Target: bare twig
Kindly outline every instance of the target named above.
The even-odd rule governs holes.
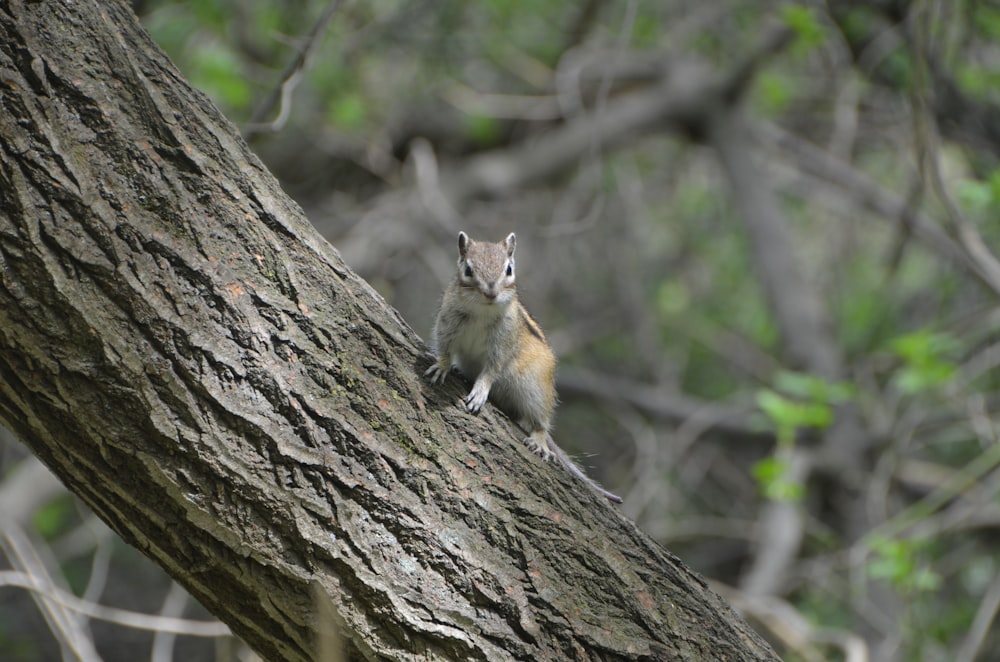
[[[650,80],[640,90],[609,98],[602,112],[581,113],[567,118],[564,124],[529,141],[505,148],[481,153],[449,168],[441,168],[440,190],[455,209],[462,210],[469,200],[482,196],[496,196],[532,186],[579,166],[581,158],[596,151],[605,152],[630,144],[642,136],[668,128],[690,135],[704,133],[706,121],[718,107],[746,88],[754,71],[788,41],[783,30],[768,33],[732,72],[719,76],[707,64],[698,60],[673,58],[665,62],[641,61],[641,68]],[[401,218],[419,218],[422,214],[418,193],[411,190],[390,192],[376,200],[357,231],[352,231],[336,239],[338,248],[352,267],[363,273],[390,254],[414,245],[416,235],[427,231],[426,222],[399,223]],[[635,63],[625,59],[614,64],[629,76]],[[619,69],[613,68],[606,74],[614,81]],[[596,79],[598,86],[605,78],[602,72]]]
[[[810,285],[796,259],[788,223],[772,189],[753,155],[749,125],[738,111],[717,113],[712,124],[710,139],[728,176],[734,201],[746,228],[751,247],[751,257],[783,342],[785,358],[794,369],[808,370],[826,379],[840,379],[842,360],[829,328],[828,316],[821,303],[821,299]]]
[[[53,586],[40,586],[36,578],[23,572],[13,571],[0,571],[0,586],[13,586],[27,590],[68,610],[96,619],[135,629],[158,631],[197,637],[211,637],[232,636],[228,626],[218,621],[198,621],[137,613],[132,611],[104,606],[88,602]],[[100,659],[96,657],[89,659]]]
[[[96,536],[96,544],[91,566],[91,571],[82,599],[88,602],[96,602],[104,592],[108,579],[112,553],[112,540]]]
[[[173,618],[181,616],[189,599],[188,593],[176,582],[171,582],[170,586],[161,608],[159,616]],[[151,662],[172,662],[177,633],[168,632],[163,630],[157,630],[152,645]]]
[[[788,500],[773,500],[764,504],[760,511],[755,539],[756,543],[753,562],[740,581],[741,590],[750,596],[763,597],[776,593],[781,579],[793,564],[798,554],[805,529],[805,510],[799,502]],[[812,459],[809,453],[801,449],[786,449],[785,454],[786,470],[785,479],[796,484],[805,484],[812,469]]]
[[[84,662],[99,662],[101,658],[97,652],[90,634],[87,629],[85,620],[52,597],[59,590],[55,585],[39,555],[28,538],[14,522],[0,515],[0,541],[10,564],[16,570],[0,572],[0,585],[9,584],[18,585],[31,591],[33,599],[63,651],[64,659],[76,658]]]
[[[700,400],[680,393],[670,392],[652,385],[645,385],[624,378],[606,374],[599,374],[574,367],[568,367],[559,371],[558,391],[564,395],[572,394],[593,396],[612,401],[625,402],[649,415],[677,423],[687,423],[698,422],[707,430],[718,432],[736,440],[755,440],[767,442],[773,441],[773,435],[759,430],[751,424],[751,416],[755,408],[749,405],[727,404]]]
[[[457,81],[447,87],[443,92],[443,98],[464,114],[502,119],[514,119],[532,121],[556,120],[562,116],[556,98],[552,96],[501,94],[479,92]]]
[[[927,517],[938,511],[945,505],[971,488],[988,473],[1000,467],[1000,444],[994,444],[959,470],[954,472],[948,479],[929,494],[901,511],[885,522],[872,529],[853,546],[860,553],[864,553],[872,539],[880,537],[889,538],[904,535],[916,526],[925,521]]]
[[[941,172],[940,139],[937,118],[930,108],[927,98],[931,93],[932,76],[928,66],[930,50],[928,43],[931,31],[930,14],[919,6],[914,12],[914,39],[910,41],[914,65],[914,83],[911,87],[911,101],[913,106],[914,140],[920,172],[924,180],[928,181],[945,210],[948,229],[957,239],[965,254],[985,285],[991,289],[995,295],[1000,295],[1000,262],[985,244],[978,230],[964,215],[949,193]]]
[[[998,573],[988,587],[980,604],[972,624],[955,657],[956,662],[972,662],[978,658],[987,635],[1000,609],[1000,573]]]
[[[284,71],[277,86],[270,92],[255,110],[244,130],[244,135],[248,137],[258,133],[279,131],[283,128],[290,114],[292,94],[339,6],[341,0],[332,0],[307,35],[302,46]],[[269,122],[265,122],[265,118],[272,113],[274,107],[278,105],[278,115]]]
[[[797,260],[789,225],[766,176],[754,156],[750,130],[742,114],[736,109],[720,108],[713,114],[708,134],[729,179],[733,198],[748,236],[753,264],[782,340],[785,359],[792,368],[806,371],[828,380],[842,379],[844,371],[843,359],[819,291],[809,280]],[[804,511],[795,504],[771,500],[763,506],[760,516],[761,530],[754,558],[742,580],[743,588],[754,595],[769,595],[776,591],[779,579],[798,554],[804,530]],[[857,479],[868,437],[855,408],[845,406],[838,409],[833,425],[825,432],[819,452],[823,462],[837,466],[845,490],[852,489],[852,478]],[[866,527],[864,505],[856,496],[843,500],[847,506],[841,526],[850,538],[857,538]],[[787,450],[786,463],[797,483],[807,483],[815,461],[810,451],[797,447]]]
[[[878,216],[890,222],[909,222],[914,237],[922,241],[926,246],[946,259],[967,268],[971,267],[962,250],[949,236],[940,230],[936,221],[924,213],[917,210],[909,213],[910,206],[907,199],[886,190],[869,177],[850,164],[835,157],[826,151],[772,124],[758,123],[755,127],[754,136],[765,144],[776,148],[794,159],[796,168],[840,189],[841,193]]]
[[[725,585],[713,583],[713,588],[726,598],[735,608],[754,617],[786,645],[807,660],[822,660],[826,659],[817,648],[818,644],[838,646],[843,653],[845,662],[867,662],[869,658],[869,650],[864,640],[850,631],[814,625],[791,604],[777,597],[752,595]]]

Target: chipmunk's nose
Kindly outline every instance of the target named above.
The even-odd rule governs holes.
[[[484,296],[490,301],[494,301],[498,295],[498,291],[495,285],[489,285],[483,292]]]

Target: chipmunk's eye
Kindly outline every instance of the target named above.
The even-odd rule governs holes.
[[[506,267],[505,274],[509,277],[513,275],[513,266],[508,263]]]
[[[473,271],[471,265],[467,264],[465,268],[464,274],[466,278],[472,278],[473,276]]]

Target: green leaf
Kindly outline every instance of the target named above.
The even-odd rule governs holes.
[[[901,357],[912,362],[920,362],[932,360],[939,360],[950,354],[954,353],[959,347],[958,341],[951,334],[931,332],[925,329],[900,336],[891,341],[890,348]]]
[[[766,484],[774,481],[784,475],[787,470],[787,463],[776,457],[769,457],[759,461],[753,465],[752,474],[757,481],[762,484]]]
[[[800,5],[787,5],[781,9],[781,16],[785,23],[796,35],[798,39],[797,48],[808,50],[822,44],[825,38],[824,32],[812,8]]]
[[[898,337],[890,342],[890,350],[904,361],[892,379],[897,388],[904,393],[913,394],[946,384],[953,379],[958,367],[950,357],[959,351],[959,344],[953,335],[942,333],[935,333],[925,329]]]
[[[688,290],[683,282],[673,279],[665,279],[656,290],[656,302],[657,310],[662,318],[669,318],[683,313],[688,310],[691,304],[690,295]]]
[[[219,103],[230,108],[242,108],[249,103],[251,96],[250,89],[242,72],[239,58],[227,48],[219,44],[212,44],[192,54],[192,82],[211,96]]]
[[[875,537],[868,541],[869,548],[875,556],[866,566],[867,574],[872,578],[886,580],[900,591],[928,591],[937,589],[941,582],[940,576],[919,560],[920,555],[926,545],[925,541],[917,539],[889,539],[881,537]]]
[[[986,182],[975,180],[963,180],[956,183],[956,192],[958,200],[965,210],[971,213],[976,213],[985,211],[995,203],[994,191],[992,186]]]
[[[885,579],[895,584],[900,582],[904,578],[913,571],[913,567],[904,561],[894,558],[879,558],[869,562],[867,566],[867,571],[869,576],[875,579]]]
[[[631,36],[631,41],[633,46],[639,48],[652,48],[657,46],[661,42],[664,26],[662,21],[656,16],[640,15],[635,18]]]
[[[208,26],[214,28],[221,33],[232,20],[232,13],[230,8],[217,0],[212,0],[208,1],[202,0],[202,1],[190,4],[190,10],[194,12],[197,18],[199,24]]]
[[[988,7],[983,3],[976,3],[974,15],[976,27],[986,36],[992,39],[996,40],[1000,39],[1000,10]]]
[[[841,403],[851,399],[855,396],[856,390],[853,386],[845,382],[831,382],[811,374],[788,371],[780,371],[775,377],[775,387],[786,394],[818,403],[835,404]]]
[[[368,108],[360,94],[351,92],[341,95],[330,107],[330,120],[338,127],[345,130],[358,129],[365,125],[367,118]]]
[[[790,104],[794,94],[794,87],[791,81],[777,73],[770,71],[762,71],[756,78],[754,93],[756,104],[762,113],[769,116],[777,116],[784,112]]]
[[[1000,209],[1000,169],[994,171],[984,180],[967,179],[956,182],[955,186],[956,196],[963,209],[969,214],[982,216],[996,214]],[[991,90],[997,89],[1000,78],[988,84]]]
[[[928,567],[922,567],[913,572],[910,578],[910,583],[915,590],[922,591],[930,591],[937,590],[940,586],[942,581],[941,576]]]
[[[45,539],[52,539],[65,529],[73,513],[73,502],[67,497],[53,500],[37,509],[32,516],[32,522],[36,531]]]
[[[763,389],[757,393],[756,400],[758,406],[770,420],[776,429],[779,444],[790,444],[794,442],[795,425],[793,421],[792,403],[782,396],[768,389]]]
[[[915,394],[948,383],[954,377],[956,370],[954,366],[942,363],[928,363],[917,366],[911,366],[900,369],[895,376],[894,383],[899,390],[908,394]]]
[[[496,143],[500,136],[500,126],[497,120],[491,117],[476,115],[468,115],[465,122],[467,134],[477,143],[481,145],[490,145]]]
[[[815,402],[797,402],[768,389],[763,389],[757,393],[757,403],[761,410],[768,416],[778,429],[780,438],[794,432],[795,428],[804,427],[825,428],[831,424],[833,417],[832,410],[826,404]]]
[[[774,501],[796,502],[801,500],[805,492],[805,487],[802,483],[792,480],[787,476],[789,468],[787,462],[780,458],[773,456],[757,461],[750,471],[757,482],[759,491],[767,498]]]

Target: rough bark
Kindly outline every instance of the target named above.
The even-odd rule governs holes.
[[[311,660],[317,632],[332,626],[317,622],[314,595],[329,597],[343,644],[351,659],[624,659],[775,660],[768,646],[697,577],[596,495],[521,448],[516,430],[492,410],[474,418],[455,405],[461,388],[455,379],[439,390],[421,382],[423,343],[380,297],[345,266],[205,97],[189,88],[120,1],[0,2],[0,419],[109,525],[165,569],[268,660]]]

